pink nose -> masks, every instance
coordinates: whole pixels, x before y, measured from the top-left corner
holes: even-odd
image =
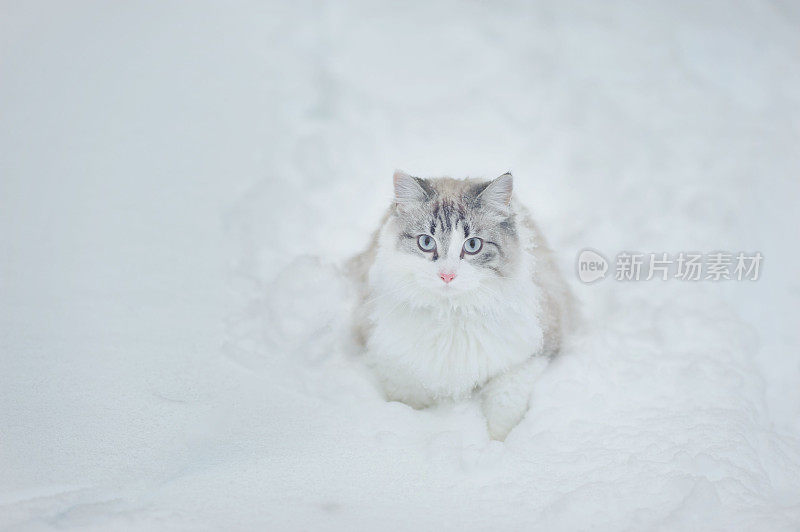
[[[455,273],[450,272],[446,273],[444,272],[440,272],[440,278],[446,283],[448,283],[452,281],[455,277]]]

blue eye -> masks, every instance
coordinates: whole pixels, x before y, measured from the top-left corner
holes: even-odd
[[[431,236],[426,234],[423,234],[418,236],[417,242],[420,249],[427,252],[434,250],[436,246],[435,240]]]
[[[465,253],[472,255],[477,254],[482,248],[483,240],[477,237],[473,237],[466,240],[463,247]]]

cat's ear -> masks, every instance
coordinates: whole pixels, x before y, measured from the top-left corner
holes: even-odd
[[[423,185],[423,180],[413,177],[397,169],[393,174],[394,190],[394,201],[399,205],[403,205],[422,202],[426,200],[428,195]]]
[[[482,203],[500,210],[507,210],[510,204],[513,188],[513,178],[511,173],[506,173],[492,180],[479,195],[478,198]]]

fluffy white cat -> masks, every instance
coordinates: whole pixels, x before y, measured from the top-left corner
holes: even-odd
[[[396,172],[394,176],[394,200],[366,251],[351,260],[350,271],[359,288],[360,300],[355,316],[355,333],[364,350],[365,361],[376,372],[388,399],[400,401],[421,409],[443,398],[460,399],[479,391],[491,438],[503,440],[525,415],[535,379],[558,349],[571,314],[572,298],[555,265],[552,254],[526,209],[512,198],[513,178],[507,173],[491,181],[447,178],[423,179]]]

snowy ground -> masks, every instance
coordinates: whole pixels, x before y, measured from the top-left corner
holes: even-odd
[[[14,529],[529,529],[552,530],[683,529],[798,530],[800,522],[800,287],[797,279],[800,233],[800,9],[791,2],[500,3],[478,2],[347,3],[3,2],[0,8],[0,527]],[[477,405],[460,403],[420,412],[381,400],[342,335],[348,295],[336,265],[363,246],[390,197],[390,175],[396,166],[420,175],[497,175],[512,168],[519,193],[546,229],[592,325],[541,379],[530,413],[504,444],[488,440]],[[667,251],[759,250],[766,256],[758,283],[603,282],[588,287],[574,280],[574,255],[587,245],[613,256],[620,250]]]

